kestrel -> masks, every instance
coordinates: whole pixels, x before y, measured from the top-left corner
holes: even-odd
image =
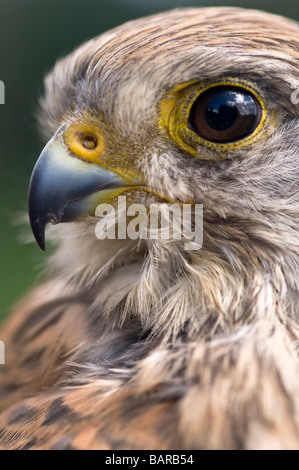
[[[0,366],[0,448],[5,449],[299,449],[299,245],[298,234],[299,206],[299,106],[291,97],[299,87],[299,27],[296,22],[264,12],[227,7],[180,9],[132,21],[89,41],[58,62],[45,81],[45,94],[41,102],[39,122],[47,143],[33,171],[29,194],[29,217],[37,243],[45,249],[45,238],[55,246],[47,262],[47,279],[19,303],[0,331],[0,338],[5,344],[6,364]],[[187,249],[183,238],[162,239],[98,238],[95,233],[99,219],[95,210],[101,202],[113,206],[120,195],[130,204],[192,205],[203,206],[203,243],[198,249]]]

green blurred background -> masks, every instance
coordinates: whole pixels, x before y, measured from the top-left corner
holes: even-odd
[[[137,17],[180,6],[204,6],[229,5],[263,9],[299,20],[299,0],[229,0],[225,1],[159,0],[0,0],[0,78],[6,85],[6,105],[0,105],[0,231],[0,319],[7,313],[9,309],[38,278],[44,255],[39,250],[36,244],[25,244],[21,242],[25,232],[29,233],[28,224],[21,226],[17,224],[21,211],[26,211],[27,203],[27,189],[32,168],[43,146],[37,133],[34,115],[38,97],[42,91],[43,76],[52,66],[57,58],[65,54],[81,42],[121,23]]]

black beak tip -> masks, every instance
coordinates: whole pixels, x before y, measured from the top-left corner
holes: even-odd
[[[45,240],[39,239],[40,240],[36,239],[37,242],[41,250],[44,252],[46,251],[46,247]]]
[[[47,218],[43,215],[45,212],[40,202],[39,198],[37,198],[38,191],[34,191],[34,187],[36,187],[32,183],[33,178],[31,178],[28,197],[28,210],[30,225],[35,239],[41,250],[44,251],[46,250],[45,235],[45,227],[48,222]]]
[[[37,243],[42,251],[46,251],[45,234],[45,228],[46,224],[42,221],[38,220],[30,220],[30,223],[33,234]]]

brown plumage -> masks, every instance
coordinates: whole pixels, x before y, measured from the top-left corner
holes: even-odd
[[[299,339],[298,273],[299,167],[298,141],[299,133],[298,105],[291,102],[291,94],[299,85],[299,26],[295,22],[265,13],[235,8],[206,8],[177,10],[128,23],[90,41],[59,62],[46,80],[46,92],[41,104],[40,123],[45,137],[59,139],[65,129],[86,125],[103,133],[104,147],[98,163],[121,175],[138,175],[144,185],[126,193],[132,202],[168,201],[201,203],[204,209],[203,247],[199,250],[186,251],[182,240],[97,240],[95,236],[96,219],[93,215],[50,228],[47,235],[57,247],[48,262],[48,280],[19,304],[0,332],[6,347],[6,366],[0,366],[0,447],[4,449],[232,449],[299,448],[299,367],[294,352],[294,341]],[[264,105],[264,124],[254,138],[239,139],[232,145],[216,144],[200,139],[189,125],[189,139],[179,130],[174,132],[169,121],[162,116],[175,103],[174,114],[196,90],[216,83],[249,88]],[[43,239],[35,218],[30,219],[41,246]]]

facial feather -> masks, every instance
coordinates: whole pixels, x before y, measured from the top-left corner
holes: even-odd
[[[234,317],[242,323],[242,314],[252,302],[258,311],[265,305],[282,301],[282,315],[298,316],[298,304],[291,293],[298,288],[298,193],[297,184],[299,173],[297,108],[291,103],[290,96],[298,82],[297,75],[299,47],[296,24],[284,19],[257,12],[234,9],[212,9],[178,11],[125,25],[92,41],[58,63],[46,81],[46,102],[53,120],[50,127],[52,131],[69,112],[86,108],[102,114],[109,124],[114,137],[111,159],[118,145],[155,191],[166,193],[170,199],[184,202],[190,200],[204,205],[204,245],[199,253],[185,254],[181,243],[166,241],[147,244],[148,255],[144,263],[144,249],[138,254],[137,243],[105,242],[107,250],[94,238],[94,222],[74,226],[74,232],[69,226],[52,230],[51,238],[59,239],[60,247],[52,260],[53,265],[73,282],[83,284],[106,272],[104,267],[112,256],[114,261],[107,269],[140,258],[140,268],[133,291],[130,283],[123,296],[128,296],[125,312],[140,316],[146,328],[162,332],[167,337],[178,334],[186,323],[192,323],[192,331],[201,330],[203,312],[216,311],[225,329]],[[227,75],[251,81],[264,95],[267,110],[271,117],[266,133],[249,147],[233,151],[218,162],[212,149],[198,148],[199,153],[207,154],[211,160],[205,161],[187,155],[159,131],[157,125],[161,100],[171,88],[185,82],[216,79]],[[277,27],[284,30],[284,45],[282,49]],[[217,19],[217,29],[210,35],[210,22]],[[172,279],[168,273],[167,266],[172,266]],[[61,264],[69,251],[68,263]],[[261,33],[256,25],[264,26]],[[163,253],[167,261],[160,261]],[[266,291],[270,299],[265,300]],[[124,311],[119,316],[124,319]]]

